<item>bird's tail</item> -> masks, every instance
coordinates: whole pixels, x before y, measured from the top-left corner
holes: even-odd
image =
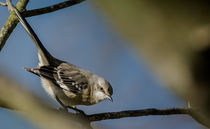
[[[53,59],[53,57],[47,50],[43,45],[38,37],[32,28],[26,20],[14,6],[12,4],[12,11],[13,9],[16,14],[18,18],[22,25],[29,35],[35,44],[38,50],[38,55],[40,63],[40,65],[50,65],[51,61],[50,63],[50,59]]]

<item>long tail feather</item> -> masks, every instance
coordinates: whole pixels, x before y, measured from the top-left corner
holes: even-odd
[[[35,44],[38,50],[38,55],[40,63],[40,65],[49,65],[51,63],[50,60],[50,59],[54,58],[51,55],[43,45],[38,37],[32,28],[26,20],[14,6],[13,5],[13,10],[14,10],[18,18],[22,25],[25,29]]]

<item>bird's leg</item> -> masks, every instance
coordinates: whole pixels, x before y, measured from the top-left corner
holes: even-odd
[[[84,111],[81,110],[76,108],[76,106],[67,106],[67,108],[71,109],[77,112],[78,113],[85,115]]]
[[[76,112],[84,115],[85,114],[84,111],[81,110],[76,108],[76,106],[65,106],[56,95],[56,99],[62,107],[63,108],[59,108],[60,111],[63,111],[68,112],[68,108],[74,110]]]
[[[68,112],[68,107],[67,107],[61,102],[57,96],[56,95],[56,99],[62,107],[63,108],[58,108],[59,111],[63,111]]]

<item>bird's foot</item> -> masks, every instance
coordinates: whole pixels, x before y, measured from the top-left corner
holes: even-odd
[[[75,114],[86,115],[85,112],[79,109],[78,109],[75,107],[68,106],[68,108],[73,110],[77,113]]]
[[[68,112],[68,109],[66,108],[60,108],[62,107],[58,108],[58,111],[63,112]]]

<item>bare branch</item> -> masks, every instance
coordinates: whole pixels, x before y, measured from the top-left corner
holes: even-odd
[[[118,119],[128,117],[138,117],[142,116],[157,115],[188,115],[190,116],[199,123],[207,127],[209,127],[205,120],[204,116],[200,113],[198,109],[193,109],[189,107],[187,108],[178,108],[160,109],[156,109],[152,108],[148,109],[135,110],[131,110],[116,112],[101,113],[97,114],[88,115],[86,116],[89,121],[91,122],[104,120],[113,119]]]
[[[68,1],[62,2],[54,5],[42,8],[31,10],[30,10],[23,12],[23,16],[28,17],[39,15],[48,13],[56,11],[67,7],[72,6],[74,5],[82,2],[86,0],[70,0]]]
[[[128,117],[137,117],[141,116],[156,115],[169,115],[182,114],[186,114],[191,115],[191,109],[187,108],[179,108],[163,109],[156,109],[152,108],[150,109],[135,110],[131,110],[116,112],[102,113],[98,114],[88,115],[89,120],[92,121],[97,121],[111,119],[118,119]]]
[[[57,121],[57,119],[61,119],[63,120],[61,121],[65,123],[60,123],[58,124],[63,124],[63,126],[67,127],[67,124],[65,122],[65,118],[68,124],[69,123],[73,122],[74,123],[79,123],[85,127],[89,129],[91,129],[90,123],[96,121],[112,119],[118,119],[128,117],[136,117],[152,115],[171,115],[180,114],[180,115],[184,114],[192,116],[196,121],[208,127],[200,118],[201,118],[199,113],[197,110],[190,108],[181,108],[159,109],[150,108],[152,109],[133,110],[130,110],[117,112],[113,112],[94,114],[90,115],[82,114],[76,114],[69,112],[70,113],[64,112],[59,112],[55,109],[51,107],[46,105],[46,102],[29,92],[22,88],[18,85],[12,81],[7,79],[4,77],[0,75],[0,107],[13,110],[18,110],[22,112],[29,118],[36,122],[38,122],[39,125],[44,126],[54,126],[52,125],[48,125],[46,121]],[[10,90],[7,90],[9,86]],[[45,117],[42,116],[44,115]],[[46,116],[51,116],[49,117]]]
[[[28,2],[28,0],[19,0],[16,6],[16,7],[25,17],[29,17],[37,15],[39,15],[52,12],[61,9],[77,4],[83,1],[85,0],[71,0],[63,2],[50,6],[38,9],[31,10],[27,11],[25,11],[26,6]],[[15,15],[16,14],[11,13],[11,14],[8,19],[4,26],[2,28],[0,32],[0,51],[1,51],[5,44],[8,38],[16,26],[19,21],[18,20]],[[4,5],[4,3],[0,4],[3,5]]]
[[[6,41],[16,26],[18,22],[18,20],[15,15],[16,14],[11,14],[8,19],[7,21],[3,27],[0,32],[0,52],[4,46],[6,42]],[[28,0],[19,0],[16,6],[16,7],[20,12],[24,12],[22,11],[26,9],[25,8],[28,2]]]
[[[0,2],[0,5],[3,6],[7,6],[7,3]]]

